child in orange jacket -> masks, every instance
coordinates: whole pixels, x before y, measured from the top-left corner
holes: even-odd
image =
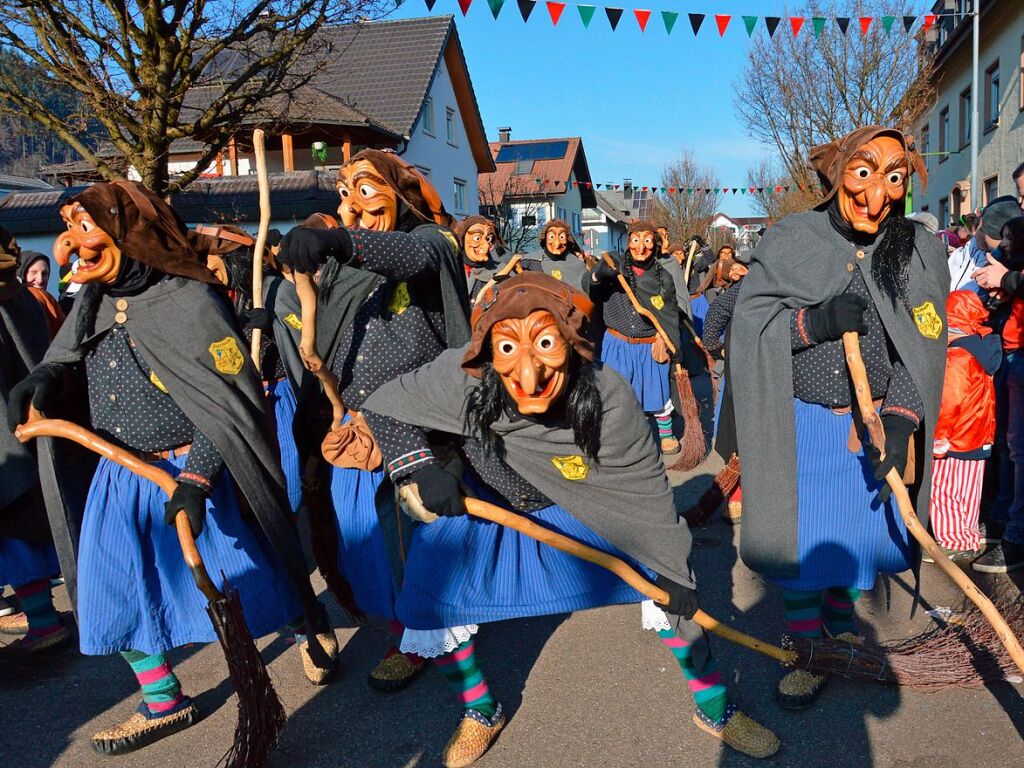
[[[937,541],[953,561],[967,561],[976,556],[981,544],[978,522],[985,461],[989,456],[995,435],[995,390],[992,378],[1001,361],[1002,351],[999,337],[983,324],[989,315],[975,291],[952,291],[947,300],[948,332],[947,361],[940,412],[936,428],[933,449],[935,460],[932,478],[931,513],[932,530]],[[933,562],[925,555],[925,562]]]

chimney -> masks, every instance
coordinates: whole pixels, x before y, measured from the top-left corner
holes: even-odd
[[[631,199],[633,195],[633,186],[631,178],[624,178],[623,183],[623,192],[624,198],[627,198]]]
[[[499,144],[509,144],[511,131],[511,127],[498,127]]]

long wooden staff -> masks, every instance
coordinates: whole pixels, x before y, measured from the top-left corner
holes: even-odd
[[[688,292],[689,290],[688,285],[693,258],[695,254],[697,246],[696,240],[692,240],[686,262],[684,273],[684,286]]]
[[[332,406],[332,430],[338,429],[342,424],[346,410],[339,392],[339,381],[331,369],[324,362],[317,350],[316,330],[318,297],[316,288],[309,273],[292,272],[297,295],[299,299],[302,326],[299,349],[301,359],[305,367],[319,379]]]
[[[908,530],[944,573],[951,578],[978,608],[989,622],[1016,665],[1024,674],[1024,652],[1018,640],[990,599],[955,565],[949,560],[939,546],[923,527],[915,514],[909,494],[898,469],[892,467],[885,478],[895,497],[900,514]],[[847,365],[854,387],[858,410],[868,432],[871,442],[884,458],[885,436],[883,426],[873,403],[865,365],[861,353],[858,333],[849,331],[842,336]]]
[[[490,288],[495,284],[498,278],[506,276],[518,265],[522,258],[522,254],[517,253],[512,256],[506,264],[493,275],[481,289],[475,297],[472,302],[474,306],[486,292]]]
[[[253,140],[259,195],[259,222],[253,257],[253,307],[259,309],[264,308],[263,295],[263,256],[266,245],[271,216],[269,180],[266,162],[265,141],[265,132],[261,129],[254,129]],[[252,338],[251,355],[258,370],[260,363],[260,350],[262,338],[262,329],[254,328]]]

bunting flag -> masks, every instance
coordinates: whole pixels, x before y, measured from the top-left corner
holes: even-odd
[[[464,17],[465,17],[467,13],[472,2],[472,0],[458,0],[458,3]]]
[[[666,11],[661,12],[667,34],[671,34],[673,28],[678,18],[679,14],[678,12]]]
[[[766,16],[765,19],[766,26],[770,37],[773,38],[775,33],[778,26],[781,21],[781,17]]]
[[[428,11],[432,11],[434,6],[435,5],[437,0],[425,0],[425,3],[427,7]]]
[[[846,35],[849,25],[850,21],[850,17],[840,17],[836,16],[835,19],[836,23],[839,27],[843,35]]]
[[[862,36],[866,36],[872,23],[873,19],[872,17],[860,17],[859,20],[860,27],[862,32]]]
[[[751,37],[756,26],[759,17],[755,16],[748,16],[744,15],[742,17],[749,37]]]
[[[688,13],[689,20],[695,37],[696,37],[705,18],[705,14]]]
[[[891,30],[895,20],[895,16],[882,16],[882,24],[884,29],[887,34],[891,34]]]
[[[911,28],[916,20],[916,16],[903,16],[902,19],[905,32],[909,34]]]
[[[565,2],[553,2],[549,0],[546,3],[553,26],[557,26],[558,22],[565,7]]]
[[[614,31],[616,28],[623,12],[622,8],[605,7],[605,12],[612,30]]]
[[[924,17],[923,27],[923,31],[927,32],[935,22],[938,16],[930,14],[926,14]]]
[[[589,5],[577,5],[577,8],[584,27],[588,29],[591,22],[597,6]]]
[[[819,38],[823,31],[826,23],[826,18],[822,17],[812,17],[812,25],[814,37]]]
[[[520,13],[525,24],[527,22],[536,4],[536,0],[517,0]]]
[[[799,33],[805,21],[805,17],[789,17],[789,19],[794,37],[798,36]]]
[[[720,36],[723,37],[728,26],[731,20],[731,15],[714,15]]]
[[[645,32],[646,26],[650,17],[651,11],[642,9],[634,9],[634,14],[642,33]]]
[[[497,20],[501,10],[504,4],[505,0],[487,0],[494,19]]]

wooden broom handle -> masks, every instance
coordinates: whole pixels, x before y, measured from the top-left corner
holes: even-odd
[[[616,270],[617,279],[637,313],[644,317],[653,324],[657,333],[663,340],[671,354],[675,354],[676,350],[674,346],[655,315],[645,308],[639,301],[626,280],[619,270],[608,252],[603,252],[602,258],[606,265]]]
[[[267,240],[271,216],[269,180],[266,161],[265,142],[265,132],[258,128],[253,131],[253,142],[259,194],[259,224],[253,254],[253,308],[263,308],[263,257]],[[251,354],[258,371],[260,363],[260,350],[262,339],[262,329],[254,328],[252,337]]]
[[[502,525],[557,549],[611,571],[634,589],[663,606],[669,602],[668,593],[651,583],[622,559],[587,546],[573,539],[536,524],[526,516],[518,514],[475,498],[467,497],[465,501],[467,510],[473,516]],[[766,643],[720,622],[699,609],[691,619],[705,629],[733,642],[768,656],[784,664],[792,664],[796,659],[796,653]]]
[[[120,465],[137,475],[156,484],[168,497],[172,496],[178,484],[169,473],[140,459],[127,451],[114,445],[92,432],[71,421],[43,418],[34,407],[30,407],[29,420],[15,429],[15,435],[21,443],[40,437],[57,437],[67,439]],[[225,597],[211,580],[196,545],[187,514],[182,510],[175,516],[175,525],[184,560],[192,572],[197,586],[211,602]]]
[[[885,478],[895,497],[900,514],[908,530],[944,573],[951,578],[964,593],[980,610],[991,625],[1017,667],[1024,675],[1024,652],[1019,641],[992,602],[961,569],[950,561],[939,546],[923,527],[915,514],[909,494],[898,469],[892,467]],[[871,442],[880,452],[884,451],[885,438],[882,424],[875,411],[866,370],[861,354],[858,334],[854,331],[843,334],[843,345],[858,407],[868,431]]]
[[[324,362],[317,350],[316,330],[317,320],[317,304],[318,300],[317,289],[310,274],[294,271],[292,274],[297,295],[300,302],[301,324],[302,324],[299,350],[304,366],[320,380],[332,408],[332,430],[338,429],[342,424],[346,410],[339,392],[339,381],[331,369]]]
[[[689,291],[688,285],[693,258],[696,252],[697,244],[696,240],[692,240],[686,262],[684,273],[684,288]]]
[[[505,265],[495,273],[495,275],[482,287],[473,300],[472,304],[475,306],[488,289],[494,285],[499,277],[503,277],[509,274],[521,261],[522,255],[517,253],[513,255]]]

